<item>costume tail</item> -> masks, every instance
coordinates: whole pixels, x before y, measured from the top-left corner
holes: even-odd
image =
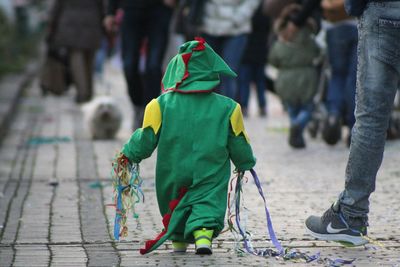
[[[180,210],[174,213],[175,209],[187,192],[187,188],[182,188],[179,193],[178,199],[173,199],[169,204],[170,212],[164,215],[162,220],[163,226],[164,224],[164,229],[155,239],[146,241],[145,243],[145,247],[140,249],[140,254],[144,255],[154,250],[164,243],[174,231],[178,225],[179,220],[175,219],[181,217],[181,213],[185,210]],[[173,219],[171,223],[171,218]]]

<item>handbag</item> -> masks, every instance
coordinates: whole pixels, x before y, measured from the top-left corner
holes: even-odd
[[[55,95],[62,95],[68,88],[71,83],[71,77],[69,72],[68,63],[68,52],[66,48],[57,48],[49,46],[45,60],[41,70],[40,77],[40,85],[43,95],[46,95],[47,93],[51,93]]]
[[[62,12],[64,3],[62,0],[58,0],[53,3],[49,24],[49,28],[45,39],[47,46],[46,56],[39,75],[39,84],[43,95],[50,93],[57,95],[62,95],[68,88],[72,81],[69,69],[69,54],[67,48],[54,45],[54,35],[57,30],[58,22]]]
[[[336,22],[344,20],[351,18],[350,17],[346,12],[344,5],[344,0],[322,0],[321,5],[323,13],[324,18],[328,21],[331,22]]]

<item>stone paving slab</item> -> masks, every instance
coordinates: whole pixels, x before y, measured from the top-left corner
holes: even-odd
[[[15,111],[17,103],[23,90],[28,84],[34,75],[37,70],[38,66],[36,62],[32,62],[27,65],[22,75],[16,74],[8,75],[4,77],[0,81],[0,140],[6,134],[6,130],[12,122],[12,115]]]
[[[322,263],[287,262],[280,259],[251,256],[238,257],[234,252],[235,242],[234,236],[227,231],[213,241],[214,254],[208,257],[195,255],[193,245],[189,246],[188,254],[175,254],[171,252],[171,243],[167,242],[151,255],[141,256],[138,251],[144,241],[157,235],[161,229],[161,218],[156,203],[154,187],[154,170],[156,153],[141,163],[141,174],[144,180],[145,203],[137,206],[139,220],[128,220],[129,236],[121,242],[115,242],[112,238],[115,210],[105,205],[112,203],[112,189],[109,177],[112,158],[130,136],[131,108],[127,98],[121,72],[107,68],[107,80],[126,115],[123,126],[115,140],[90,140],[81,107],[73,103],[74,91],[70,91],[65,97],[41,97],[36,81],[23,94],[13,120],[0,148],[0,266],[275,266],[279,265],[296,266],[322,266]],[[307,139],[307,149],[300,151],[292,150],[287,144],[287,119],[276,99],[269,95],[269,116],[266,120],[255,116],[256,110],[250,110],[250,116],[245,122],[257,160],[256,168],[262,183],[277,236],[284,246],[312,254],[320,251],[322,257],[354,259],[354,266],[400,266],[400,209],[398,198],[400,191],[400,174],[399,141],[388,142],[382,167],[378,175],[376,191],[372,196],[369,235],[382,243],[383,247],[372,244],[359,248],[345,248],[338,244],[314,240],[305,232],[304,221],[309,215],[322,213],[336,197],[342,188],[348,150],[344,142],[332,147],[326,145],[319,139]],[[254,182],[250,181],[244,185],[244,204],[247,208],[248,226],[253,235],[254,247],[259,248],[273,248],[266,230],[264,210]],[[46,137],[47,142],[34,145],[28,142]],[[104,90],[105,84],[98,84],[98,89]]]

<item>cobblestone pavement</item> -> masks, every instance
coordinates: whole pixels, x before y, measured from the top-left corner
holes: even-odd
[[[133,219],[129,221],[130,232],[125,241],[114,242],[111,235],[113,227],[114,210],[105,205],[112,202],[112,189],[109,178],[111,158],[130,135],[131,108],[125,93],[125,88],[121,73],[112,68],[108,68],[104,82],[97,86],[101,95],[107,87],[120,102],[126,116],[123,126],[116,140],[106,141],[92,141],[88,133],[82,108],[73,103],[73,89],[64,97],[41,97],[36,81],[26,89],[19,104],[12,123],[0,149],[0,266],[268,266],[272,265],[320,266],[320,263],[286,262],[281,259],[250,256],[239,257],[233,252],[234,240],[231,232],[224,233],[214,241],[214,254],[210,256],[196,256],[192,245],[186,255],[172,254],[169,243],[149,255],[141,256],[138,251],[144,240],[154,237],[161,228],[161,219],[156,205],[154,187],[154,155],[142,163],[141,172],[144,179],[145,204],[138,207],[140,225]],[[345,248],[336,243],[317,241],[307,235],[303,226],[305,218],[311,214],[321,214],[331,203],[343,187],[343,177],[348,151],[344,142],[330,148],[318,139],[307,139],[307,150],[293,151],[287,144],[287,120],[277,100],[269,95],[269,113],[267,119],[257,117],[257,109],[250,110],[250,115],[245,122],[257,159],[256,169],[261,179],[276,232],[284,246],[298,249],[303,252],[313,253],[320,252],[323,258],[356,259],[353,264],[357,266],[400,266],[400,179],[400,141],[387,143],[383,165],[379,173],[377,188],[371,199],[370,235],[384,246],[370,245],[359,248]],[[248,227],[252,230],[255,247],[272,248],[266,229],[262,202],[253,183],[249,182],[245,187],[245,204],[248,208]]]

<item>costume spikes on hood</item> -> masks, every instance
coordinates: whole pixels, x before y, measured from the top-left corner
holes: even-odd
[[[178,54],[169,62],[161,84],[163,92],[170,91],[175,91],[183,93],[203,93],[212,91],[220,82],[219,74],[235,77],[237,76],[236,74],[214,50],[205,42],[203,38],[196,37],[194,41],[187,42],[180,46]]]

